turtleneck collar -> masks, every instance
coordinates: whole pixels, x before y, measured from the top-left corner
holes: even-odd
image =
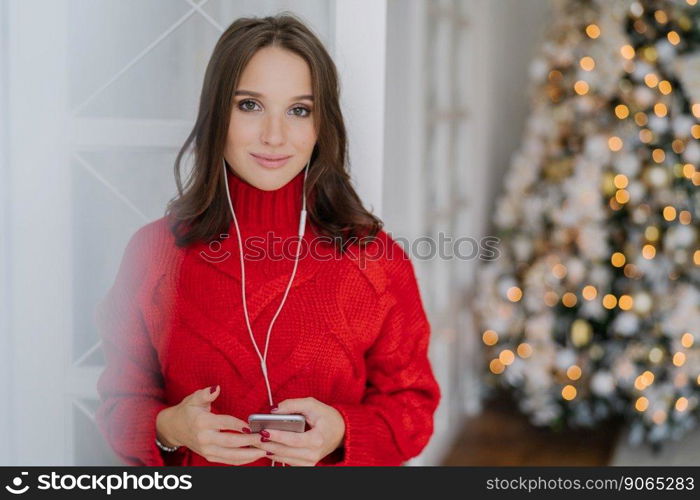
[[[284,233],[296,233],[298,229],[299,219],[302,206],[302,200],[304,177],[304,169],[283,186],[275,190],[267,191],[257,188],[240,177],[227,167],[228,182],[231,199],[239,226],[264,232],[272,230]]]

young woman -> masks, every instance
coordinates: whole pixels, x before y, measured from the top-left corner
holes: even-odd
[[[115,283],[98,308],[97,317],[107,363],[97,385],[102,402],[97,412],[98,426],[118,456],[129,465],[399,465],[420,453],[429,440],[440,393],[427,356],[430,327],[425,314],[411,261],[401,247],[383,230],[381,221],[366,210],[352,187],[347,170],[346,134],[339,102],[339,87],[335,65],[317,37],[293,15],[238,19],[222,35],[207,66],[196,124],[176,159],[175,174],[179,194],[170,202],[165,216],[140,228],[129,241]],[[304,433],[271,429],[251,433],[247,422],[248,414],[273,412],[303,414],[307,427]],[[194,142],[194,165],[183,189],[180,177],[180,159]]]

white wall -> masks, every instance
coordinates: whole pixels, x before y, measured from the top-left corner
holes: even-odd
[[[487,8],[483,14],[483,22],[487,28],[483,48],[483,79],[480,83],[485,92],[482,108],[473,110],[484,131],[483,156],[484,163],[480,166],[487,174],[486,181],[489,188],[475,190],[474,195],[482,211],[476,222],[481,234],[490,226],[488,214],[492,213],[495,195],[500,189],[500,181],[507,171],[511,155],[519,146],[522,133],[530,106],[527,92],[529,87],[528,68],[537,50],[550,17],[550,0],[498,0],[487,2]]]
[[[7,237],[9,225],[9,172],[8,133],[6,120],[0,119],[0,300],[0,400],[5,408],[12,408],[11,389],[13,381],[10,366],[11,338],[9,334],[10,316],[11,307],[9,290],[10,286],[9,241]],[[8,57],[8,20],[7,3],[0,1],[0,117],[6,117],[8,110],[8,79],[6,62]],[[0,411],[0,465],[10,465],[14,450],[13,434],[5,431],[11,428],[12,411]]]
[[[460,140],[467,159],[458,165],[468,182],[461,189],[469,200],[464,212],[466,220],[456,237],[469,236],[477,239],[489,234],[494,195],[498,192],[512,153],[517,149],[529,108],[528,89],[528,67],[540,43],[540,35],[548,23],[549,0],[463,0],[468,23],[462,63],[464,67],[462,87],[468,115],[464,123],[464,136]],[[395,236],[402,236],[412,241],[424,234],[424,223],[428,217],[422,204],[425,184],[420,175],[427,139],[424,135],[426,115],[425,97],[428,79],[425,58],[427,39],[425,27],[427,0],[390,0],[387,33],[386,113],[382,215],[387,230]],[[438,410],[435,435],[416,464],[438,464],[460,430],[464,413],[476,413],[481,409],[480,362],[480,334],[474,331],[467,306],[456,327],[458,340],[445,349],[436,332],[445,319],[431,316],[433,350],[431,359],[437,373],[449,377],[442,397],[449,398]],[[424,302],[428,303],[435,292],[426,273],[432,273],[434,269],[417,264],[417,272]],[[468,283],[479,263],[469,262],[459,266]],[[444,6],[454,6],[447,2],[439,2]]]
[[[343,1],[335,2],[335,40],[333,57],[341,80],[341,102],[348,139],[351,179],[366,208],[381,217],[382,207],[382,168],[384,116],[385,52],[383,42],[385,36],[387,8],[385,0],[363,0]],[[361,24],[355,21],[362,19]]]
[[[484,132],[483,140],[474,155],[480,159],[465,167],[485,174],[474,187],[474,203],[479,209],[473,220],[476,232],[482,234],[486,229],[494,195],[500,188],[499,180],[506,172],[511,154],[517,149],[529,107],[527,94],[528,66],[534,55],[549,18],[549,0],[465,0],[473,14],[474,26],[481,34],[479,46],[474,47],[478,64],[471,73],[472,89],[481,105],[471,109],[472,118]],[[423,120],[421,105],[412,100],[412,88],[421,70],[414,52],[423,48],[415,44],[421,39],[420,28],[414,25],[418,21],[411,18],[412,4],[429,0],[391,0],[388,21],[386,93],[385,154],[385,170],[383,192],[383,217],[388,227],[398,234],[415,235],[414,222],[420,219],[419,207],[408,194],[419,188],[410,169],[420,151],[421,137],[417,142],[411,134],[417,120]]]
[[[472,60],[472,70],[469,77],[472,87],[469,100],[471,161],[464,167],[468,169],[470,210],[467,235],[478,239],[492,234],[491,214],[504,177],[507,173],[511,156],[519,147],[522,133],[530,106],[529,97],[529,66],[541,43],[543,34],[548,23],[550,9],[549,0],[497,0],[466,0],[476,7],[473,27],[475,34],[474,53],[469,56]],[[480,332],[474,328],[471,312],[467,309],[465,313],[467,320],[462,335],[460,362],[463,366],[459,371],[462,375],[461,405],[466,413],[472,415],[480,411],[482,404],[481,383],[480,379],[482,367]],[[477,263],[467,269],[470,281],[478,267]],[[470,290],[468,297],[478,294],[478,290]]]

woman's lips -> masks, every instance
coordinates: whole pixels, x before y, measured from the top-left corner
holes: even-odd
[[[291,156],[286,157],[276,160],[272,160],[261,157],[251,153],[252,158],[259,164],[267,168],[277,168],[283,166],[288,160]]]

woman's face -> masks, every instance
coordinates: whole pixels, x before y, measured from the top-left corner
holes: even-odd
[[[316,140],[313,115],[312,84],[310,70],[304,59],[294,53],[278,47],[268,46],[257,51],[244,69],[234,96],[224,155],[227,161],[237,175],[257,188],[268,191],[277,189],[285,185],[305,167],[311,156]],[[255,156],[288,157],[280,162],[265,165],[263,160],[257,160]]]

